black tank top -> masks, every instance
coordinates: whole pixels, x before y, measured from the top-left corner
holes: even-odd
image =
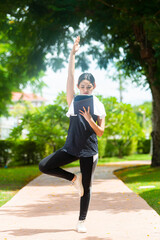
[[[63,145],[63,150],[74,156],[81,157],[89,157],[93,156],[98,153],[98,147],[97,136],[96,134],[84,117],[79,114],[76,116],[70,116],[70,123],[68,131],[68,135],[64,147]],[[97,121],[97,117],[98,116],[94,115],[92,116],[95,122]]]

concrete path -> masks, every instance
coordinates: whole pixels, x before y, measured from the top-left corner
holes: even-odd
[[[87,233],[78,233],[74,230],[77,223],[79,208],[79,199],[78,195],[74,189],[67,181],[46,175],[43,174],[32,181],[18,192],[10,201],[0,208],[0,240],[105,240],[160,240],[160,217],[144,200],[134,193],[121,181],[112,173],[116,169],[121,168],[133,164],[130,162],[126,163],[116,164],[108,164],[107,166],[99,167],[96,170],[94,183],[92,189],[92,197],[86,223],[88,231]],[[76,172],[78,168],[74,168],[70,171]],[[136,162],[136,164],[142,164],[140,163]]]

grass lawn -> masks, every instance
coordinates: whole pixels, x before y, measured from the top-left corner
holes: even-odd
[[[41,174],[40,173],[38,166],[27,166],[23,167],[5,168],[0,168],[0,206],[1,206],[11,199],[17,192],[20,189],[25,185],[32,180],[37,176]]]
[[[106,163],[115,162],[133,161],[140,160],[140,161],[147,160],[151,160],[151,155],[149,154],[134,154],[129,156],[125,156],[122,158],[115,157],[99,158],[98,163],[98,165],[102,165]],[[67,165],[66,167],[74,167],[79,165],[79,161],[79,160],[72,163]]]
[[[119,170],[115,172],[115,175],[119,178],[133,191],[146,200],[147,203],[159,214],[160,214],[160,167],[154,168],[147,165],[148,166],[142,166],[127,168],[123,170]]]

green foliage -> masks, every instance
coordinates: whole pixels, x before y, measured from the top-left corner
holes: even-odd
[[[99,158],[102,158],[106,156],[105,152],[106,142],[106,138],[101,138],[103,137],[99,138],[98,139],[98,150]]]
[[[74,19],[66,11],[66,7],[59,7],[59,2],[53,4],[52,1],[42,1],[38,2],[32,1],[19,1],[13,2],[9,0],[6,4],[0,2],[0,8],[3,9],[3,14],[0,15],[1,23],[1,30],[4,34],[0,34],[0,40],[1,54],[0,58],[1,62],[0,67],[1,76],[0,81],[0,90],[1,94],[0,97],[3,101],[0,107],[0,114],[4,113],[5,107],[7,103],[10,103],[12,91],[19,90],[25,87],[29,83],[35,85],[42,85],[42,81],[41,78],[46,69],[46,65],[50,65],[56,70],[64,66],[63,62],[64,62],[63,58],[67,55],[68,58],[68,50],[67,43],[70,38],[69,33],[67,37],[69,31],[65,25]],[[52,58],[45,57],[48,53],[52,54]],[[60,52],[64,52],[63,57],[59,56]]]
[[[7,3],[1,2],[0,7],[3,11],[0,15],[1,24],[0,45],[0,58],[1,84],[1,98],[3,102],[0,106],[1,113],[4,112],[6,103],[8,103],[11,96],[11,91],[26,86],[27,82],[33,83],[40,83],[41,82],[39,73],[46,71],[46,65],[52,66],[54,70],[62,68],[69,55],[70,43],[77,34],[81,34],[81,45],[88,44],[87,50],[78,56],[77,60],[84,70],[88,68],[89,61],[86,58],[88,54],[91,54],[101,68],[107,68],[107,65],[110,60],[121,59],[120,68],[125,69],[125,73],[134,77],[137,82],[141,82],[141,75],[143,74],[147,77],[143,82],[149,81],[148,76],[148,70],[146,62],[147,57],[146,53],[152,52],[156,60],[156,76],[159,80],[160,63],[159,59],[160,53],[159,42],[160,36],[159,29],[160,19],[157,8],[160,0],[150,1],[142,1],[112,0],[108,3],[104,1],[80,1],[70,0],[58,1],[46,0],[36,1],[32,0],[14,1],[8,0]],[[141,36],[146,52],[142,53],[141,49],[142,45],[136,38],[136,29],[141,30]],[[49,52],[50,58],[46,57]]]
[[[10,160],[11,156],[11,149],[12,143],[11,141],[1,140],[0,141],[0,167],[5,166],[6,166],[8,161]]]
[[[138,140],[137,148],[137,152],[141,154],[145,154],[150,153],[151,147],[151,139],[140,139],[142,140]]]
[[[29,165],[38,164],[38,162],[46,156],[53,152],[53,151],[48,144],[41,144],[36,141],[22,140],[15,141],[1,140],[0,143],[0,167],[7,167],[25,165]],[[136,152],[136,148],[137,146],[135,141],[131,139],[131,142],[127,143],[123,140],[108,140],[104,138],[98,138],[98,142],[99,158],[103,157],[103,161],[101,158],[101,163],[104,163],[110,161],[114,161],[120,157],[121,157],[121,161],[128,160],[134,160],[138,159],[145,160],[149,158],[145,156],[147,155],[142,154],[142,150],[146,147],[145,140],[141,141],[138,142],[138,148],[137,152],[141,152],[141,155],[130,155]],[[64,145],[64,142],[60,141],[59,140],[59,144],[55,150],[59,149],[60,148]],[[143,146],[140,144],[144,143],[144,145]],[[148,139],[146,142],[149,143]],[[121,156],[118,154],[121,153]],[[144,156],[144,159],[141,158]],[[117,156],[117,158],[114,157]]]
[[[69,120],[66,116],[67,108],[66,100],[66,96],[64,92],[61,92],[57,97],[54,104],[52,105],[43,106],[36,108],[30,106],[23,109],[23,116],[21,116],[21,123],[17,127],[13,128],[9,138],[12,142],[12,150],[11,148],[12,156],[12,160],[11,164],[19,164],[21,165],[38,163],[38,161],[60,148],[64,145],[65,139],[67,135]],[[12,111],[12,114],[15,114],[20,117],[19,112],[15,113],[15,109],[20,108],[16,104],[14,111]]]
[[[40,144],[47,144],[51,147],[49,151],[53,151],[63,144],[65,140],[66,134],[67,136],[68,123],[68,119],[65,115],[66,112],[64,107],[63,109],[59,104],[56,104],[52,105],[42,106],[33,110],[29,111],[22,117],[22,121],[21,124],[13,129],[10,135],[10,138],[15,140],[20,139],[23,137],[24,130],[25,130],[27,138],[30,140],[36,141]]]
[[[105,147],[105,155],[103,156],[107,157],[111,157],[116,156],[120,158],[124,157],[122,156],[127,156],[132,154],[136,152],[137,143],[138,142],[134,140],[136,139],[132,139],[128,141],[121,139],[116,139],[114,140],[108,139]]]
[[[124,155],[125,156],[128,156],[134,154],[137,150],[137,140],[133,139],[132,139],[128,141],[120,139],[115,139],[115,140],[103,138],[103,137],[98,139],[98,146],[99,156],[100,158],[113,157],[117,157],[122,159]]]
[[[44,75],[43,72],[45,69],[41,67],[40,68],[36,67],[37,69],[35,72],[31,70],[32,68],[31,63],[29,60],[27,55],[30,53],[26,51],[31,51],[31,47],[26,47],[22,44],[26,42],[22,38],[21,41],[17,43],[15,43],[8,31],[14,30],[11,26],[7,26],[10,28],[6,30],[6,25],[3,33],[0,33],[0,76],[1,74],[0,81],[0,100],[1,98],[0,107],[0,115],[5,114],[7,114],[7,110],[6,108],[7,104],[11,104],[11,97],[12,97],[11,93],[18,90],[19,92],[23,88],[29,83],[37,86],[38,89],[42,87],[43,86],[41,78]],[[15,34],[11,35],[16,39],[16,34],[14,35]],[[18,29],[17,33],[21,31],[19,30]],[[7,31],[6,35],[4,31]],[[11,23],[8,24],[11,25]],[[3,53],[2,51],[3,48]],[[26,62],[29,61],[28,63]]]
[[[119,103],[115,97],[103,98],[102,96],[98,96],[99,100],[104,104],[106,112],[106,122],[104,135],[102,136],[102,140],[99,140],[99,144],[100,156],[119,156],[121,159],[123,155],[128,155],[132,154],[137,151],[136,150],[137,144],[138,139],[140,139],[144,137],[144,133],[143,129],[137,121],[137,116],[134,111],[131,105],[130,104],[126,104],[121,102]],[[103,146],[102,148],[102,142],[105,142],[105,147]]]
[[[38,108],[31,108],[27,110],[26,114],[22,117],[22,121],[20,125],[13,129],[11,135],[10,133],[10,138],[15,141],[19,139],[23,139],[23,134],[25,129],[27,139],[34,141],[39,144],[45,146],[45,154],[48,155],[52,152],[63,146],[67,135],[69,119],[65,116],[68,108],[66,101],[66,94],[62,91],[57,97],[53,105],[42,106]],[[134,112],[130,104],[119,103],[116,98],[111,97],[109,98],[104,98],[101,96],[97,96],[104,104],[107,113],[106,120],[106,124],[105,131],[103,137],[98,138],[99,157],[112,156],[117,156],[121,157],[124,155],[128,155],[134,153],[136,150],[136,146],[138,139],[144,137],[143,130],[137,122],[137,116]]]
[[[150,102],[144,102],[143,104],[136,106],[133,107],[133,109],[137,116],[137,120],[143,130],[144,133],[147,138],[151,136],[150,135],[152,130],[152,120],[151,122],[152,116],[152,103]]]
[[[112,136],[115,140],[121,138],[127,141],[134,137],[139,138],[143,136],[143,134],[142,130],[137,122],[136,114],[134,113],[132,108],[130,104],[126,104],[121,102],[119,103],[115,97],[109,97],[111,98],[103,99],[103,101],[107,115],[106,116],[106,127],[105,136],[110,137],[108,136]]]
[[[64,110],[65,111],[67,112],[68,110],[68,106],[67,102],[66,93],[63,91],[59,93],[56,98],[54,102],[56,104],[62,107]]]
[[[10,163],[9,162],[9,166],[24,165],[29,165],[38,164],[38,163],[45,155],[45,145],[39,144],[37,142],[24,140],[20,140],[20,141],[13,142],[12,145],[11,149],[12,155],[12,159]]]
[[[36,164],[44,157],[45,157],[46,150],[46,146],[37,142],[33,141],[23,140],[12,141],[4,140],[0,140],[0,167],[4,167],[20,165],[31,165]]]

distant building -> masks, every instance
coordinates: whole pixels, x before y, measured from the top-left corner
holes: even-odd
[[[12,95],[12,101],[15,102],[21,102],[23,105],[23,101],[27,101],[32,103],[33,106],[37,107],[41,106],[45,101],[46,103],[46,99],[40,96],[38,96],[32,93],[25,93],[17,92],[13,92]]]
[[[23,106],[25,102],[30,102],[34,107],[38,107],[47,102],[48,101],[44,98],[40,96],[35,95],[37,94],[29,93],[17,92],[13,92],[12,95],[12,102],[15,103],[19,103]],[[0,117],[0,139],[5,139],[9,136],[9,132],[10,134],[12,128],[18,126],[19,120],[20,122],[19,117],[13,117],[11,116],[7,118],[5,117]],[[14,103],[13,105],[9,105],[9,113],[14,107]]]

